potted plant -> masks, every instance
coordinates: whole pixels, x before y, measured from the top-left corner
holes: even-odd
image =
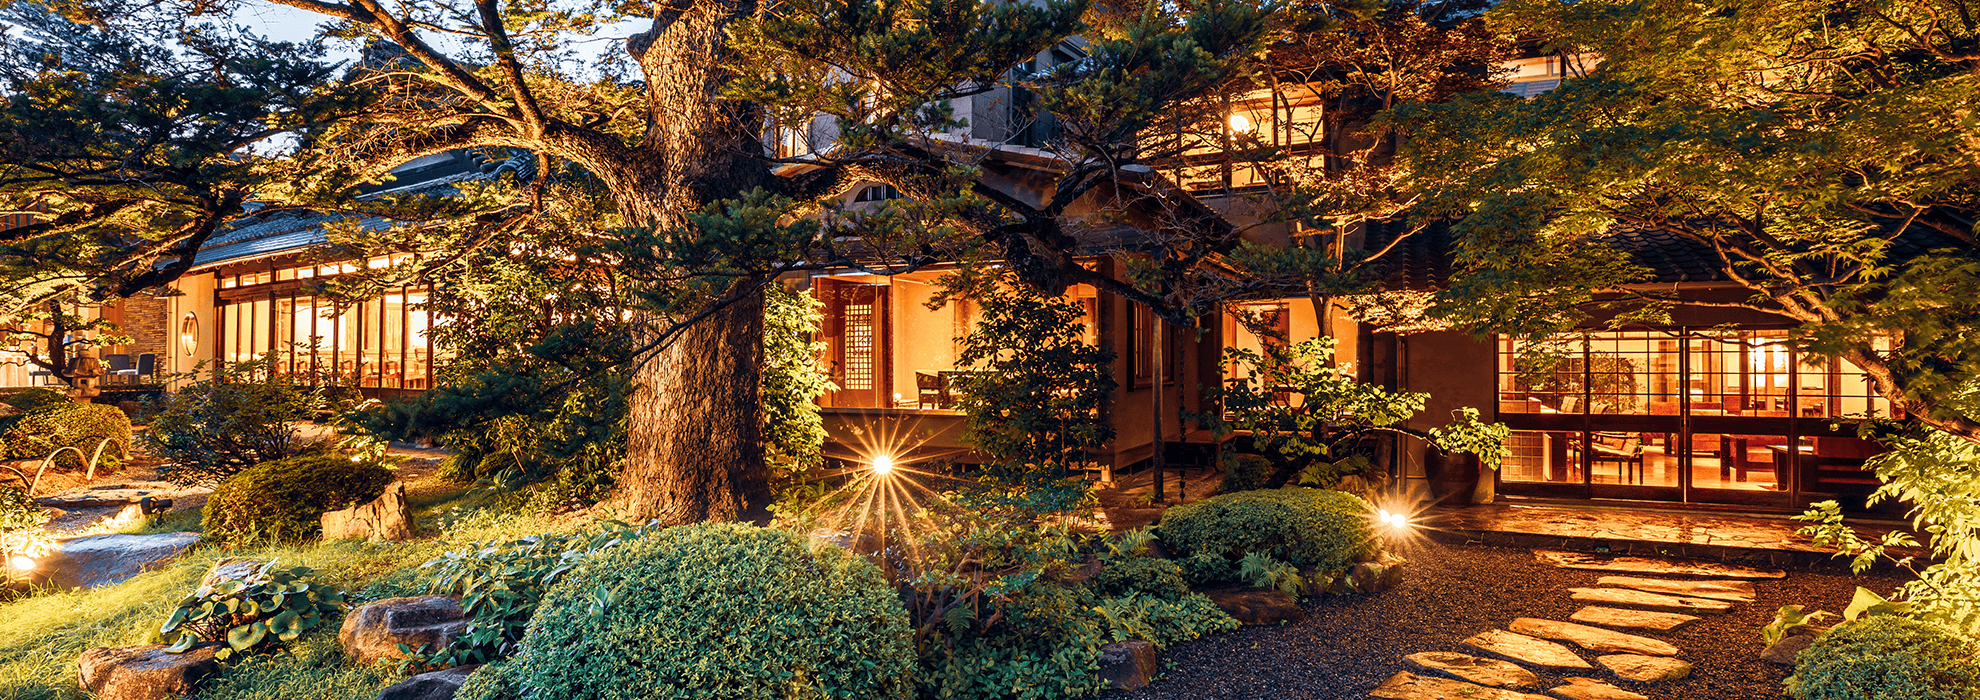
[[[1432,447],[1425,467],[1433,496],[1438,503],[1490,504],[1496,498],[1496,472],[1507,453],[1504,442],[1511,432],[1504,424],[1480,422],[1478,409],[1466,407],[1452,411],[1453,421],[1448,425],[1430,429]]]

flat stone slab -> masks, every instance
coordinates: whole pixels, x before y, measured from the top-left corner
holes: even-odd
[[[1504,630],[1491,629],[1464,640],[1463,644],[1500,656],[1542,667],[1588,669],[1593,667],[1565,646],[1552,642]]]
[[[1567,679],[1567,684],[1548,690],[1552,694],[1570,700],[1650,700],[1647,696],[1622,689],[1605,682],[1586,678],[1575,677]]]
[[[33,575],[36,581],[59,588],[93,588],[118,583],[170,561],[198,541],[198,533],[179,532],[148,535],[105,535],[76,538],[60,543],[56,550],[39,560]]]
[[[1601,588],[1569,588],[1572,599],[1579,602],[1599,604],[1609,606],[1622,605],[1685,613],[1725,613],[1733,607],[1733,602],[1713,599],[1672,596],[1627,589]]]
[[[1647,656],[1634,654],[1598,655],[1597,661],[1620,677],[1641,682],[1653,682],[1682,679],[1690,675],[1693,667],[1690,663],[1670,657]]]
[[[198,493],[211,493],[209,488],[187,488],[164,482],[136,482],[75,489],[35,499],[39,504],[61,508],[83,508],[120,506],[140,502],[144,497],[169,498]]]
[[[1574,613],[1569,619],[1575,622],[1625,628],[1665,631],[1676,629],[1701,619],[1696,616],[1675,613],[1595,606],[1585,606]]]
[[[1535,550],[1536,557],[1543,562],[1562,568],[1630,573],[1740,579],[1780,579],[1786,576],[1784,571],[1759,569],[1713,562],[1681,561],[1629,556],[1607,557],[1552,550]]]
[[[1493,688],[1451,679],[1417,675],[1404,670],[1386,679],[1370,693],[1371,697],[1399,700],[1551,700],[1544,696],[1536,695],[1500,688]]]
[[[1755,585],[1750,581],[1715,581],[1711,580],[1693,581],[1668,580],[1621,576],[1603,576],[1597,582],[1599,586],[1625,588],[1672,595],[1725,600],[1737,602],[1753,602],[1756,597]]]
[[[1585,649],[1598,653],[1630,653],[1657,656],[1675,656],[1679,651],[1677,647],[1660,640],[1579,624],[1534,618],[1517,618],[1508,627],[1511,631],[1539,638],[1569,641]]]
[[[1412,654],[1405,657],[1409,662],[1423,669],[1441,672],[1474,683],[1487,686],[1517,688],[1531,686],[1540,682],[1537,675],[1511,662],[1474,656],[1464,653],[1431,651]]]
[[[1305,611],[1287,594],[1280,590],[1256,588],[1206,590],[1202,593],[1233,618],[1246,625],[1261,625],[1303,621],[1307,617]]]

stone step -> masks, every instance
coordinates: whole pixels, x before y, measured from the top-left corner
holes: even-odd
[[[1756,597],[1755,585],[1750,581],[1716,581],[1712,580],[1684,581],[1654,579],[1624,576],[1604,576],[1598,579],[1597,585],[1608,587],[1626,588],[1664,594],[1702,598],[1708,598],[1740,602],[1753,602]]]
[[[1539,681],[1536,674],[1511,662],[1474,656],[1456,652],[1445,652],[1431,651],[1407,655],[1405,659],[1420,668],[1444,673],[1466,681],[1488,686],[1518,688],[1536,685]]]
[[[1649,700],[1648,696],[1622,689],[1605,682],[1586,678],[1574,677],[1566,679],[1568,684],[1550,689],[1549,693],[1570,700]]]
[[[1733,602],[1713,599],[1674,596],[1627,589],[1601,588],[1569,588],[1572,599],[1579,602],[1614,606],[1621,605],[1684,613],[1725,613],[1733,607]]]
[[[1696,616],[1674,613],[1596,606],[1585,606],[1574,613],[1569,620],[1582,623],[1626,628],[1665,631],[1676,629],[1701,619]]]
[[[1504,630],[1491,629],[1468,638],[1462,643],[1492,654],[1541,667],[1588,669],[1593,667],[1565,646],[1552,642]]]
[[[1417,675],[1403,670],[1386,679],[1376,688],[1369,693],[1371,697],[1395,700],[1552,700],[1545,697],[1501,688],[1494,688],[1445,678]]]
[[[1786,576],[1785,571],[1757,569],[1714,562],[1687,562],[1629,556],[1608,557],[1551,550],[1535,550],[1536,557],[1546,563],[1562,568],[1613,572],[1739,579],[1780,579]]]
[[[1632,654],[1598,655],[1597,661],[1621,678],[1643,682],[1653,682],[1682,679],[1690,675],[1693,667],[1690,663],[1673,658]]]
[[[1507,628],[1514,632],[1538,638],[1568,641],[1590,651],[1598,653],[1632,653],[1659,656],[1675,656],[1679,651],[1677,647],[1660,640],[1574,623],[1523,617],[1514,620]]]

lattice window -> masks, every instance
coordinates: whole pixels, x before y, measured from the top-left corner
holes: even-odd
[[[844,369],[844,389],[849,390],[872,390],[874,386],[876,364],[874,323],[875,305],[871,303],[858,304],[847,304],[844,308],[844,336],[843,347]]]

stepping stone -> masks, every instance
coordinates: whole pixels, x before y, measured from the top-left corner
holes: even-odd
[[[1573,623],[1533,618],[1517,618],[1508,627],[1511,631],[1539,638],[1569,641],[1585,649],[1598,653],[1631,653],[1658,656],[1676,656],[1678,648],[1664,641]]]
[[[1470,682],[1488,686],[1520,688],[1537,684],[1539,680],[1535,674],[1511,662],[1479,657],[1461,653],[1432,651],[1410,654],[1404,658],[1422,669],[1442,672]]]
[[[1713,599],[1679,597],[1626,589],[1598,588],[1569,588],[1573,600],[1586,603],[1594,603],[1611,606],[1622,605],[1686,613],[1723,613],[1734,607],[1732,602]]]
[[[1569,619],[1576,622],[1616,627],[1664,631],[1672,630],[1701,619],[1695,616],[1673,613],[1595,606],[1585,606],[1574,613]]]
[[[1691,674],[1692,667],[1691,663],[1672,658],[1631,654],[1602,655],[1597,658],[1598,662],[1620,677],[1641,682],[1652,682],[1683,679]]]
[[[1399,700],[1552,700],[1546,697],[1505,689],[1488,687],[1445,678],[1421,676],[1403,670],[1390,677],[1370,693],[1371,697]]]
[[[1563,645],[1504,630],[1491,629],[1464,640],[1464,644],[1489,653],[1534,665],[1552,668],[1593,668],[1587,662]]]
[[[1663,594],[1744,602],[1754,602],[1756,595],[1754,584],[1749,581],[1677,581],[1621,576],[1603,576],[1596,583],[1601,586],[1626,588]]]
[[[1551,689],[1547,692],[1571,700],[1649,700],[1648,696],[1628,691],[1598,680],[1577,677],[1567,678],[1568,684]]]
[[[1689,562],[1627,556],[1606,557],[1550,550],[1535,550],[1536,558],[1553,566],[1572,569],[1632,573],[1742,579],[1785,579],[1786,573],[1780,570],[1765,570],[1713,562]]]

